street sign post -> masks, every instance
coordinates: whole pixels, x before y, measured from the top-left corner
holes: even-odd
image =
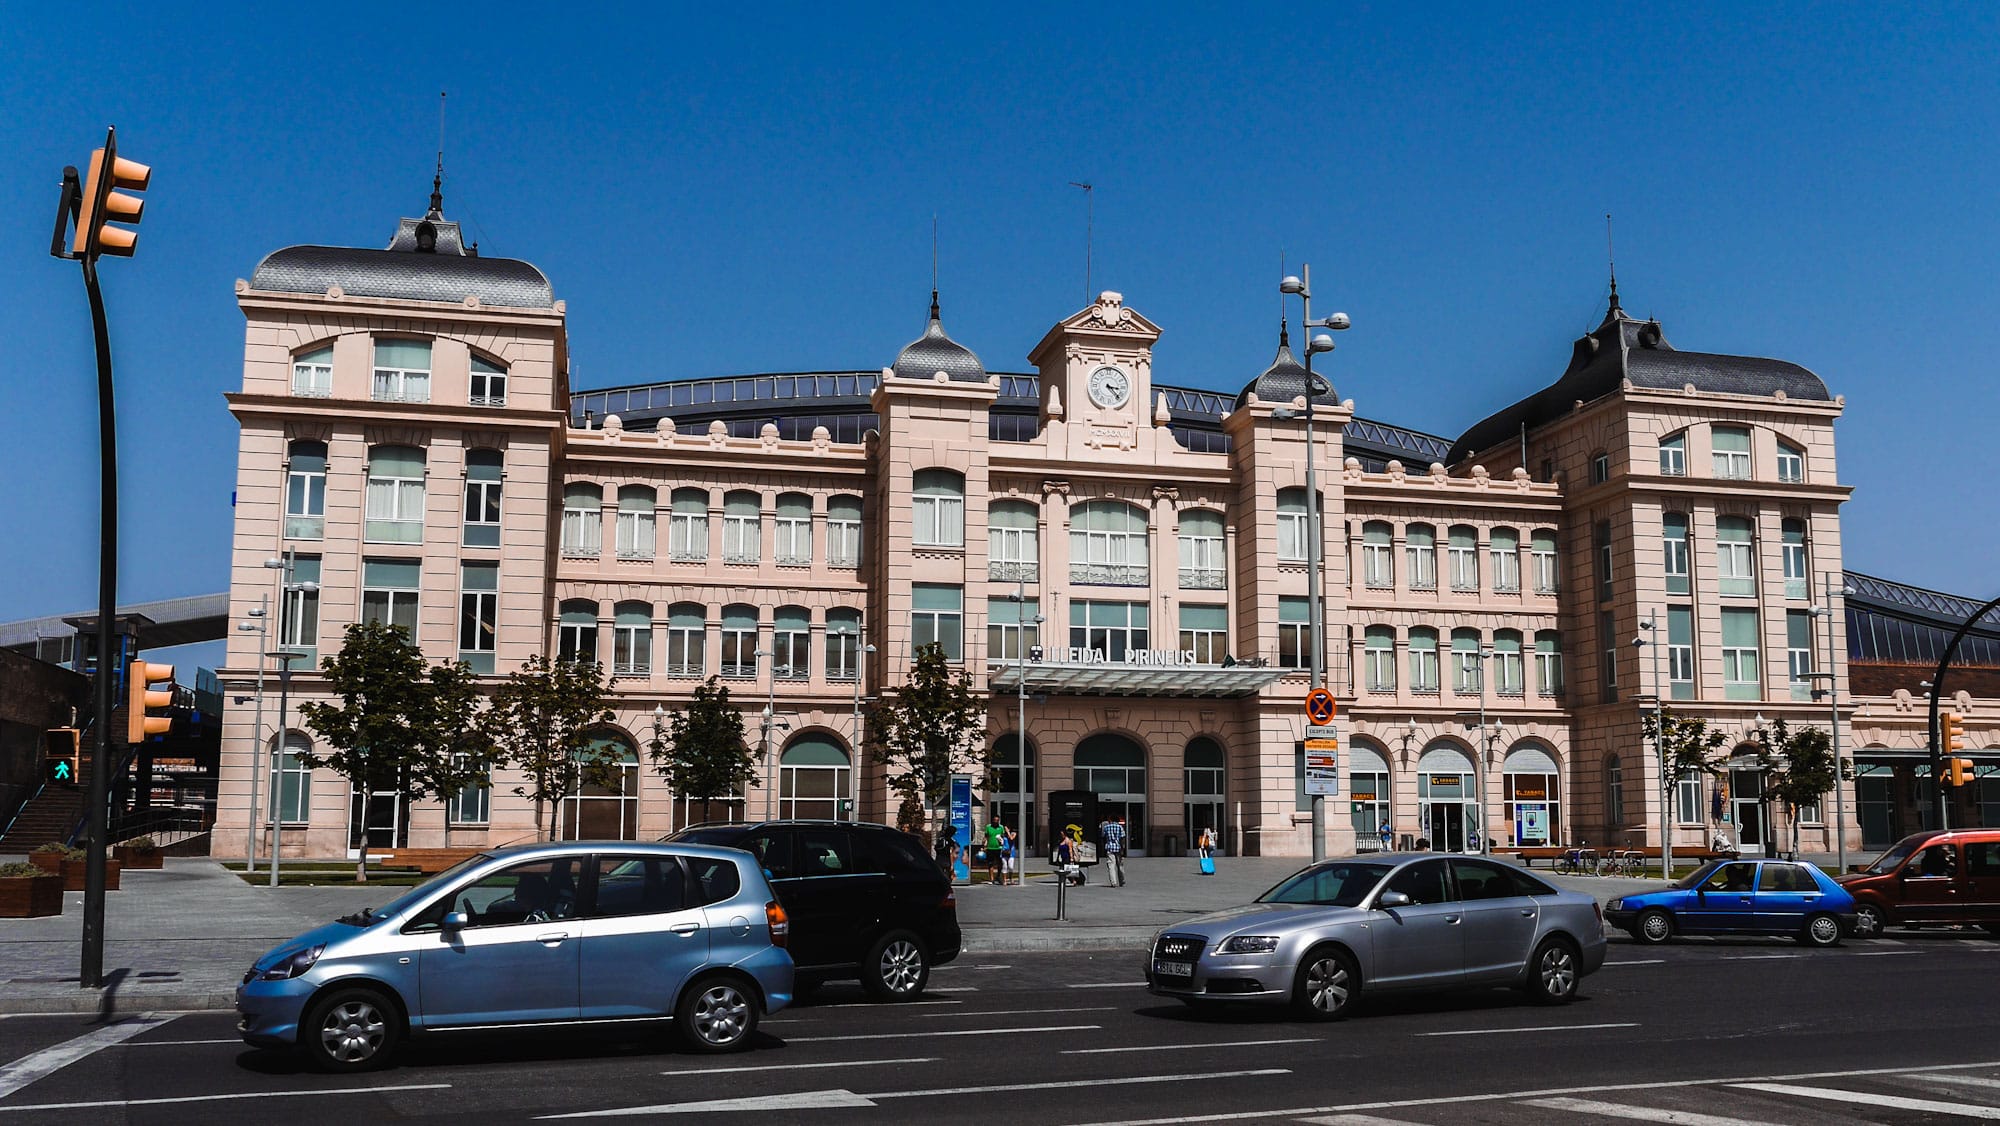
[[[1330,725],[1314,724],[1308,727],[1304,743],[1306,792],[1310,796],[1337,796],[1339,792],[1338,739],[1337,728]]]
[[[1323,688],[1315,688],[1308,693],[1305,703],[1308,719],[1313,725],[1322,726],[1332,723],[1337,711],[1337,704],[1331,692]]]

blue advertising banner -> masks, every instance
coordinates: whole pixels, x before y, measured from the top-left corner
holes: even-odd
[[[968,775],[956,775],[952,778],[950,792],[950,822],[952,846],[952,877],[955,884],[967,884],[971,883],[970,852],[973,830],[972,797],[973,779]]]

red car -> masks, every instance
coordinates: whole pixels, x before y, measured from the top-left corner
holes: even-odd
[[[1911,924],[1947,925],[1958,924],[1980,925],[1990,933],[2000,934],[2000,829],[1971,829],[1959,831],[1931,831],[1905,837],[1862,872],[1840,877],[1839,882],[1857,900],[1854,936],[1863,938],[1879,935],[1884,927]]]

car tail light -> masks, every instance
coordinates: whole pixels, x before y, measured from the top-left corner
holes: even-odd
[[[955,913],[956,905],[955,891],[948,889],[942,901],[942,909]]]
[[[789,919],[782,905],[774,900],[766,903],[766,914],[767,926],[772,944],[779,948],[786,948],[788,944],[789,930]]]

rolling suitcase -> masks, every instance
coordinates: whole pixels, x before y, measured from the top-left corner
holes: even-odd
[[[1205,856],[1200,858],[1200,871],[1202,875],[1214,875],[1216,870],[1214,861],[1212,857]]]

